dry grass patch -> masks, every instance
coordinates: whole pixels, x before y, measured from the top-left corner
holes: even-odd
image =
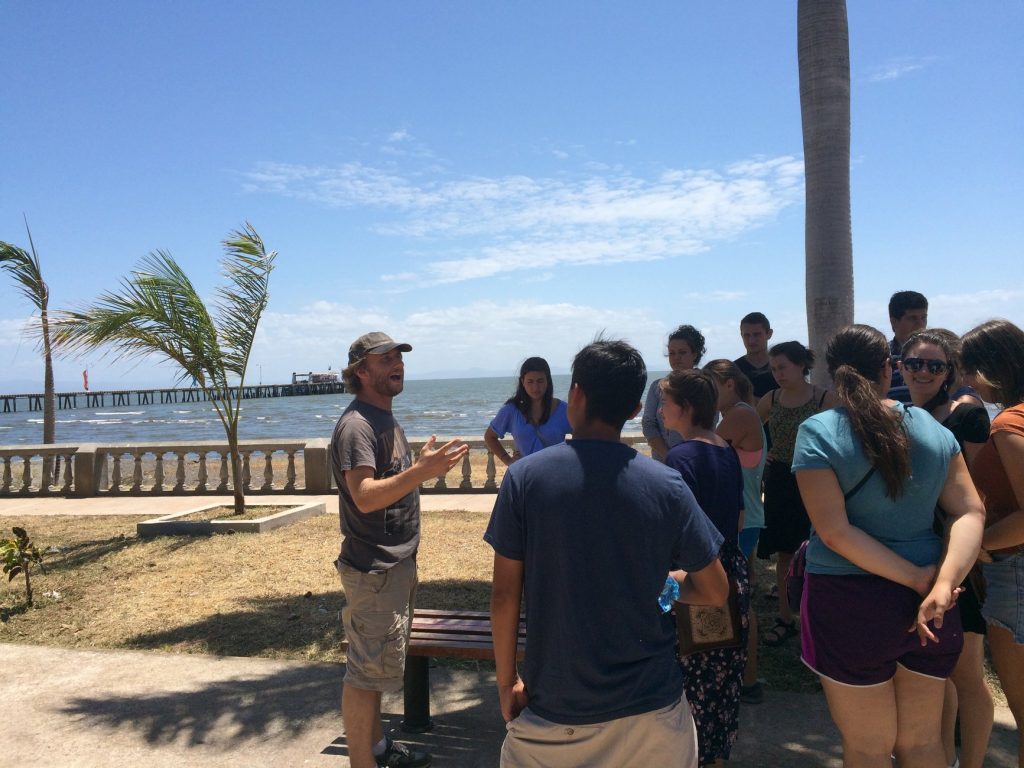
[[[328,661],[340,661],[338,614],[345,601],[334,565],[340,539],[336,516],[320,516],[262,535],[174,536],[140,539],[135,535],[136,518],[7,518],[6,525],[22,525],[45,554],[46,571],[33,579],[37,607],[14,615],[0,625],[0,640],[72,647],[129,648]],[[489,597],[491,552],[480,539],[488,515],[463,512],[424,513],[419,605],[486,609]],[[24,595],[17,582],[0,584],[0,605],[8,610],[22,605]]]

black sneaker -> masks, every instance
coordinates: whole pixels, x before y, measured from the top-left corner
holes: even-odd
[[[762,684],[759,681],[749,686],[741,685],[740,701],[744,703],[751,704],[758,704],[763,701],[764,695]]]
[[[386,751],[381,755],[375,757],[376,763],[379,768],[425,768],[431,765],[432,759],[430,754],[425,752],[413,751],[404,743],[394,741],[388,738]]]

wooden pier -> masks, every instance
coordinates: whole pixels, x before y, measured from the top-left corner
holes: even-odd
[[[55,393],[55,406],[57,410],[162,404],[190,403],[208,401],[208,394],[202,388],[141,389],[129,390],[65,392]],[[345,393],[342,381],[329,382],[264,385],[247,385],[241,388],[234,388],[235,398],[250,399]],[[19,400],[23,410],[34,412],[43,410],[44,394],[2,394],[0,398],[3,413],[18,412]]]

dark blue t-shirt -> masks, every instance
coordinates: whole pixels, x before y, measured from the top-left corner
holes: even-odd
[[[682,674],[674,656],[675,626],[671,615],[661,613],[657,601],[669,569],[701,570],[715,560],[723,540],[676,472],[618,442],[573,439],[515,462],[506,473],[484,538],[503,557],[524,562],[527,642],[522,673],[532,711],[550,721],[568,724],[598,723],[655,710],[675,702],[682,693]]]
[[[736,544],[738,536],[739,515],[743,507],[743,476],[738,456],[733,446],[719,446],[696,440],[689,440],[672,447],[666,458],[666,465],[677,470],[693,493],[698,503],[726,540]]]

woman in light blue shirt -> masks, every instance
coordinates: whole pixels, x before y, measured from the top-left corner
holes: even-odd
[[[553,385],[549,366],[546,360],[540,357],[530,357],[522,364],[515,394],[504,404],[485,432],[484,439],[490,451],[507,466],[520,457],[529,455],[549,446],[564,442],[566,435],[572,431],[567,416],[566,403],[553,397]],[[514,455],[509,455],[500,441],[507,433],[511,433],[515,447]]]
[[[888,766],[894,753],[898,765],[944,766],[940,729],[945,680],[955,666],[962,646],[962,631],[954,594],[977,556],[985,514],[954,437],[924,410],[885,399],[892,379],[892,362],[886,337],[870,326],[854,325],[843,329],[829,342],[826,357],[839,405],[806,419],[799,428],[792,466],[812,524],[801,607],[802,660],[819,675],[831,714],[842,736],[845,765]],[[950,520],[944,541],[931,529],[937,502]]]

